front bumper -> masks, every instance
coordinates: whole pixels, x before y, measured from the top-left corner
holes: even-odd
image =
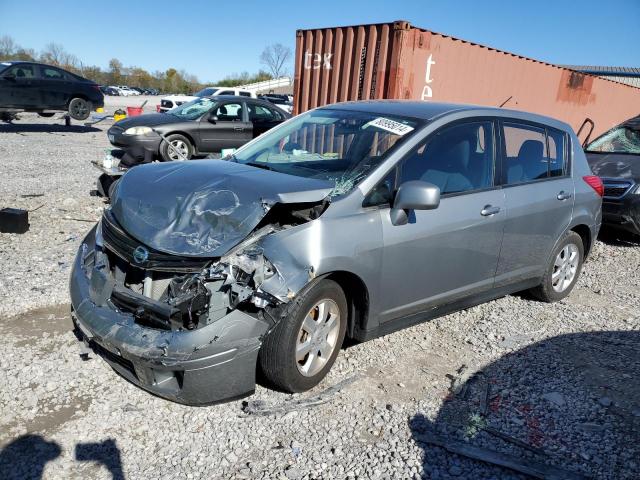
[[[159,147],[162,140],[160,136],[154,133],[153,135],[125,135],[121,129],[115,129],[112,127],[107,131],[108,138],[111,144],[116,147],[133,152],[136,156],[139,155],[144,156],[144,150],[156,155],[159,153]]]
[[[603,219],[603,224],[607,226],[627,231],[636,234],[640,234],[640,195],[636,194],[627,194],[622,199],[616,200],[609,200],[605,198],[602,205]]]
[[[91,279],[92,272],[85,267],[85,260],[93,254],[95,228],[86,237],[74,263],[70,281],[70,287],[74,333],[106,361],[119,374],[136,385],[158,396],[186,405],[206,405],[250,395],[255,389],[256,361],[262,337],[269,327],[266,322],[237,310],[232,311],[224,317],[207,326],[192,330],[160,330],[139,325],[135,321],[133,315],[119,310],[107,300],[105,306],[98,306],[92,299],[99,283]]]

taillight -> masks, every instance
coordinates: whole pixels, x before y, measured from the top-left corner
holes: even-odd
[[[600,177],[591,175],[592,176],[583,176],[583,180],[590,186],[592,187],[597,194],[602,198],[604,194],[604,186],[602,181]]]

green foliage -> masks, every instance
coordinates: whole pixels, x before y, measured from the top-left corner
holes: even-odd
[[[25,49],[18,45],[10,36],[5,35],[0,37],[0,60],[15,60],[38,61],[60,67],[94,81],[101,85],[127,85],[131,87],[154,88],[162,92],[191,94],[203,88],[207,85],[216,85],[229,87],[268,80],[273,78],[271,74],[262,70],[255,74],[243,73],[229,75],[219,82],[202,84],[195,75],[190,74],[183,70],[178,70],[171,68],[164,71],[149,72],[139,66],[131,66],[125,67],[120,60],[113,58],[109,61],[108,67],[105,71],[98,66],[84,65],[76,56],[66,51],[60,44],[49,43],[42,52],[38,53],[32,49]]]
[[[261,70],[256,74],[251,75],[247,72],[243,72],[240,74],[232,74],[217,82],[216,83],[217,86],[226,87],[233,87],[246,84],[260,82],[272,79],[272,75],[265,71]]]

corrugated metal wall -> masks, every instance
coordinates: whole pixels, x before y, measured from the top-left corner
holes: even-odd
[[[543,114],[564,120],[577,130],[588,116],[595,122],[595,128],[592,137],[631,117],[640,113],[640,89],[519,56],[414,27],[407,22],[400,22],[297,31],[296,60],[294,87],[294,108],[297,113],[319,106],[340,101],[391,98],[468,103],[517,109]]]

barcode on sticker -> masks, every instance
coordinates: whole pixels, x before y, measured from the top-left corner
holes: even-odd
[[[379,117],[371,121],[366,124],[365,127],[371,126],[379,128],[395,134],[401,136],[402,136],[414,130],[414,128],[408,125],[382,117]]]

